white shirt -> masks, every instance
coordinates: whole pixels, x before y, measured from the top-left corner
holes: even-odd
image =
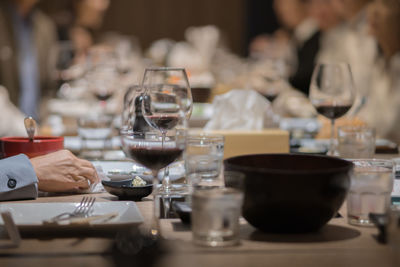
[[[26,136],[26,131],[24,125],[24,116],[22,112],[15,106],[11,102],[9,98],[8,91],[2,86],[0,86],[0,136]]]
[[[385,138],[400,143],[400,53],[397,53],[389,62],[385,62],[382,58],[376,65],[371,76],[371,90],[365,106],[361,111],[359,115],[368,125],[376,128],[377,134],[380,137]]]
[[[354,80],[355,89],[357,93],[357,97],[352,109],[348,114],[355,115],[362,105],[369,93],[371,75],[377,55],[377,44],[373,37],[368,34],[368,26],[366,10],[364,9],[350,21],[342,24],[324,34],[321,43],[321,52],[318,57],[318,62],[348,62],[351,68]]]

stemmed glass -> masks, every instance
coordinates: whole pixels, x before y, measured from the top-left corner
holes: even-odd
[[[331,120],[331,130],[330,145],[328,155],[335,155],[334,135],[335,133],[335,119],[343,116],[349,111],[353,104],[355,97],[355,89],[351,70],[349,64],[345,63],[320,63],[315,67],[312,78],[309,97],[312,104],[316,108],[317,112]]]
[[[174,130],[162,133],[162,137],[159,131],[149,131],[144,133],[131,130],[125,131],[122,135],[122,143],[125,151],[127,151],[128,156],[143,166],[148,168],[152,171],[153,179],[153,194],[154,198],[153,207],[153,218],[151,228],[151,235],[157,238],[160,234],[160,230],[158,217],[156,213],[156,207],[155,205],[158,187],[158,174],[161,169],[166,167],[182,155],[186,145],[186,129],[174,129]]]
[[[191,115],[193,103],[189,81],[185,69],[181,68],[149,68],[145,70],[142,84],[144,95],[142,103],[142,111],[145,119],[149,125],[161,132],[163,141],[167,131],[178,127],[187,128],[187,121]],[[169,171],[167,166],[164,174],[163,185],[159,191],[167,193],[173,190],[169,178]]]

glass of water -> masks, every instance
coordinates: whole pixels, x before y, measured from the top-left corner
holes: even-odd
[[[102,158],[104,151],[107,145],[107,141],[109,141],[112,133],[112,125],[113,117],[109,115],[99,114],[94,115],[89,115],[78,119],[78,133],[81,139],[81,156],[85,158],[96,159]]]
[[[385,214],[389,211],[391,200],[391,193],[393,189],[394,172],[393,171],[393,162],[389,160],[373,159],[358,159],[352,161],[355,166],[354,168],[354,172],[351,178],[351,185],[347,200],[348,223],[361,226],[373,226],[373,223],[369,219],[369,213]]]
[[[197,135],[189,135],[187,141],[187,148],[185,156],[185,170],[188,177],[194,174],[200,177],[202,181],[210,182],[214,182],[219,179],[222,167],[222,163],[224,154],[224,135],[204,134],[199,134]]]
[[[233,188],[216,188],[212,189],[203,189],[195,190],[192,196],[192,228],[193,242],[198,245],[216,247],[237,245],[239,242],[239,218],[241,214],[241,208],[243,201],[243,192]]]
[[[343,158],[355,159],[362,158],[372,158],[375,153],[375,129],[370,127],[362,126],[343,126],[338,128],[338,149],[339,155]]]

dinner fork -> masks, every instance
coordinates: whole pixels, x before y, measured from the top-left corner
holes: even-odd
[[[44,221],[44,223],[55,223],[73,218],[82,217],[86,217],[91,211],[93,206],[96,199],[95,197],[83,197],[81,201],[78,206],[77,206],[73,212],[65,212],[58,215],[48,220]]]

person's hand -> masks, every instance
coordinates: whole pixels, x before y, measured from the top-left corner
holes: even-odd
[[[99,179],[96,171],[90,162],[76,157],[68,150],[61,150],[56,152],[33,158],[30,159],[34,169],[38,178],[38,184],[39,190],[49,192],[57,192],[72,191],[80,189],[88,189],[91,183],[98,183]]]

